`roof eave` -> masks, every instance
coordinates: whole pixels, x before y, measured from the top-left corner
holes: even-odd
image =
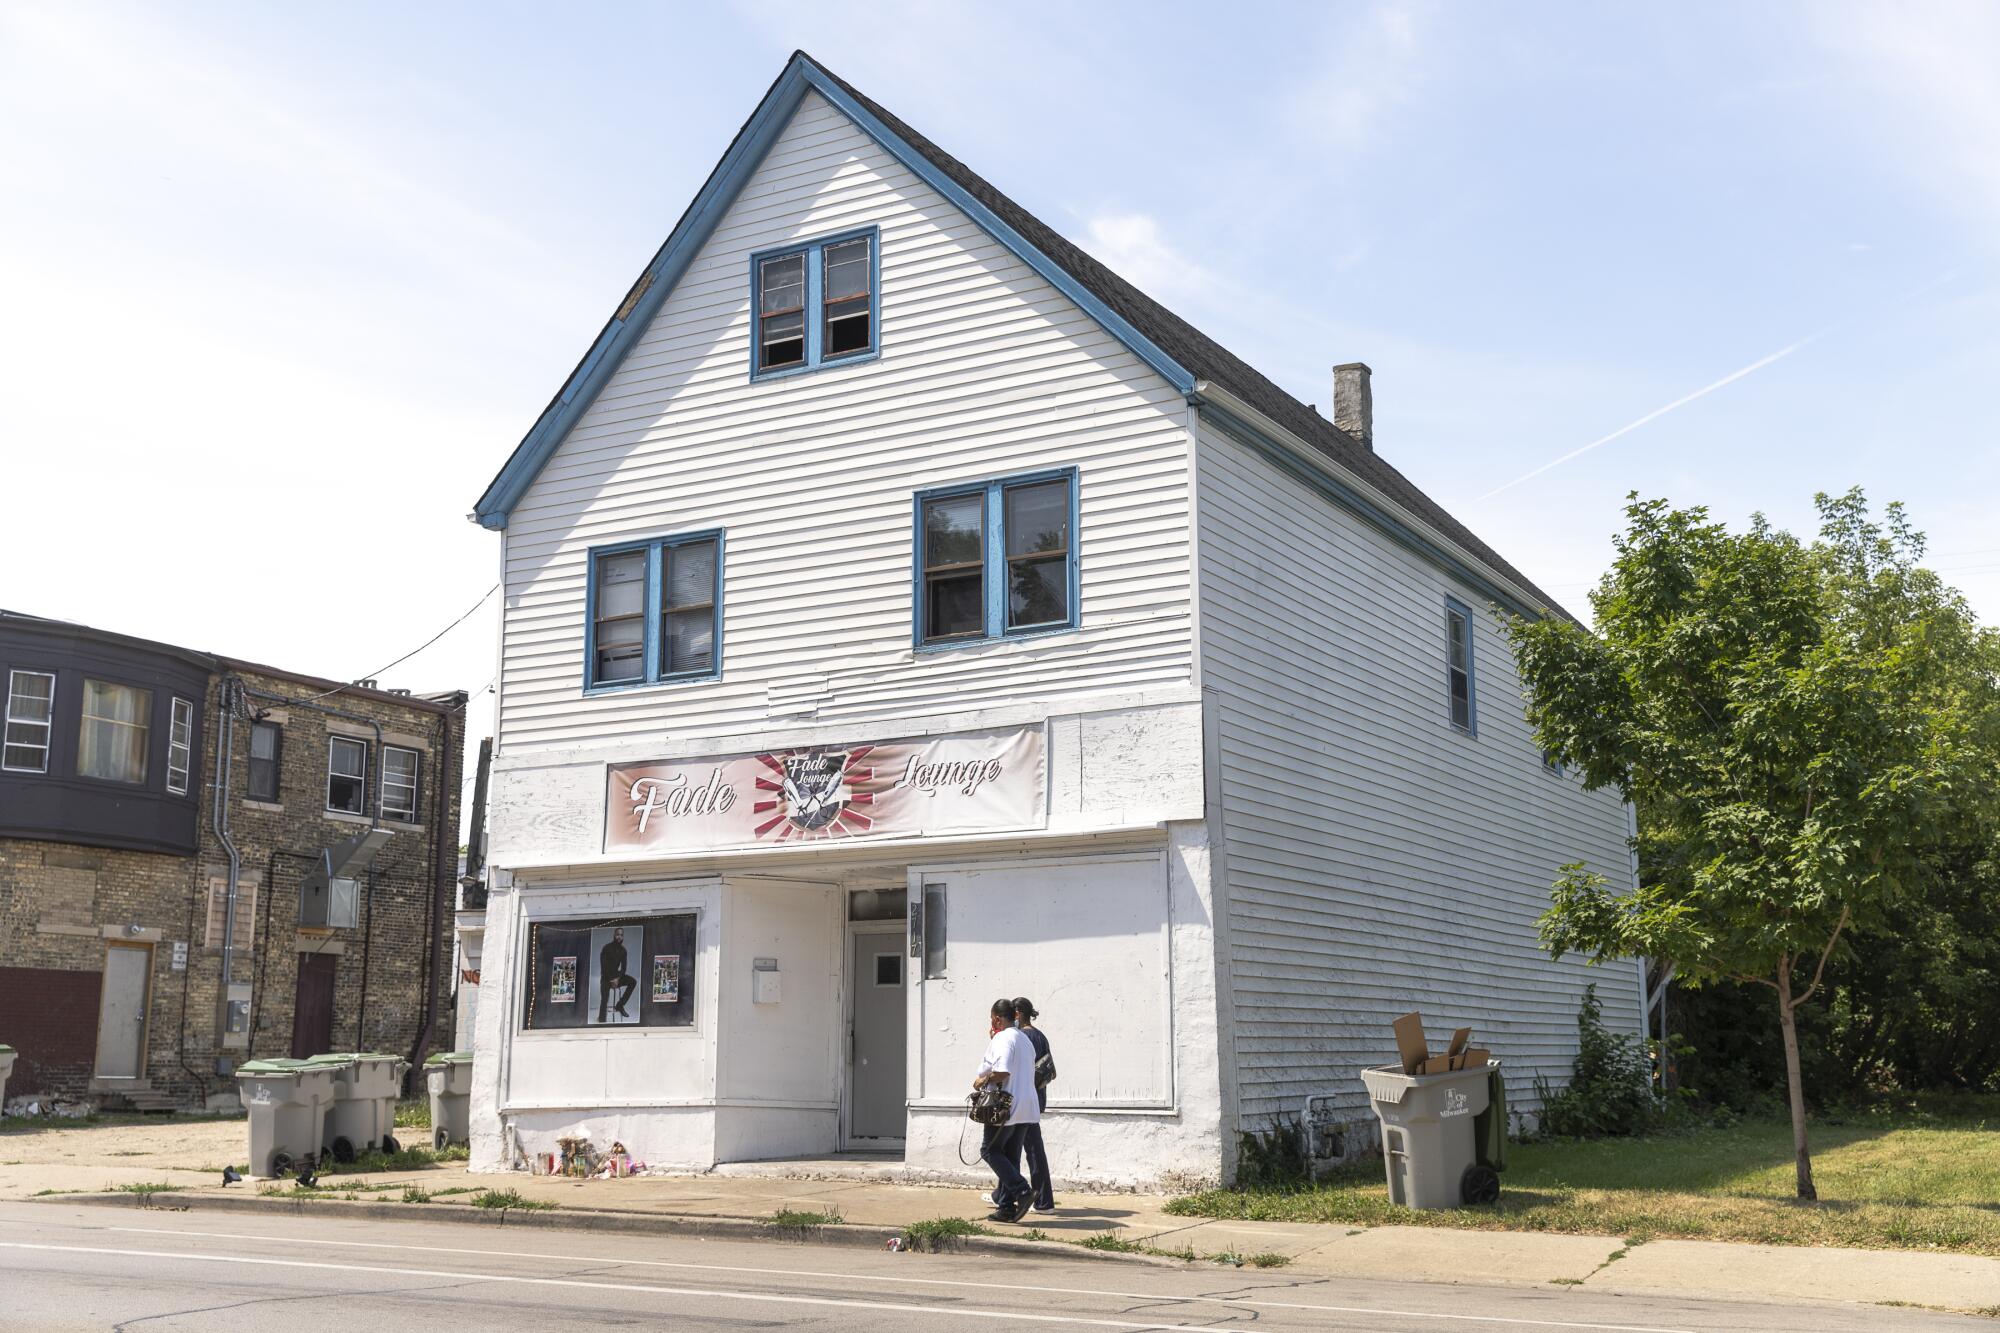
[[[1190,397],[1206,417],[1232,438],[1246,445],[1341,508],[1353,514],[1409,550],[1456,577],[1490,601],[1515,614],[1537,620],[1548,616],[1575,619],[1490,565],[1342,465],[1325,451],[1314,447],[1221,385],[1204,379],[1195,384]]]

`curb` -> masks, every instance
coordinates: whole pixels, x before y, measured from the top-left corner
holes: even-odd
[[[622,1233],[687,1238],[744,1240],[885,1250],[890,1239],[901,1236],[902,1228],[843,1223],[806,1227],[782,1227],[765,1220],[562,1207],[546,1210],[482,1209],[463,1204],[408,1204],[373,1201],[213,1194],[173,1191],[147,1197],[122,1192],[49,1196],[47,1202],[174,1212],[284,1213],[313,1216],[350,1215],[372,1220],[449,1222],[463,1225]],[[1094,1260],[1177,1268],[1187,1267],[1183,1261],[1159,1256],[1090,1249],[1063,1241],[1036,1241],[1002,1236],[949,1237],[936,1251],[907,1251]]]

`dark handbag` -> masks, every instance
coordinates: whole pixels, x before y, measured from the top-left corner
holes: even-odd
[[[968,1094],[968,1115],[971,1120],[989,1126],[1005,1126],[1011,1118],[1013,1098],[1004,1088],[990,1084]]]
[[[1037,1059],[1034,1070],[1034,1086],[1039,1090],[1053,1082],[1057,1076],[1057,1070],[1052,1054],[1044,1054]]]

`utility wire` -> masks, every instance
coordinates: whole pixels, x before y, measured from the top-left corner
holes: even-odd
[[[362,676],[359,680],[370,680],[378,678],[387,671],[417,655],[439,640],[479,610],[501,586],[496,582],[464,613],[417,647],[379,668]],[[303,701],[309,703],[338,694],[356,684],[358,680],[334,688]]]

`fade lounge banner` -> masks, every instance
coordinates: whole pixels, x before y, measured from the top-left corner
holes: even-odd
[[[608,778],[605,850],[691,851],[829,840],[1036,828],[1045,823],[1046,761],[1043,729],[1024,729],[840,747],[816,747],[721,758],[611,766]]]

